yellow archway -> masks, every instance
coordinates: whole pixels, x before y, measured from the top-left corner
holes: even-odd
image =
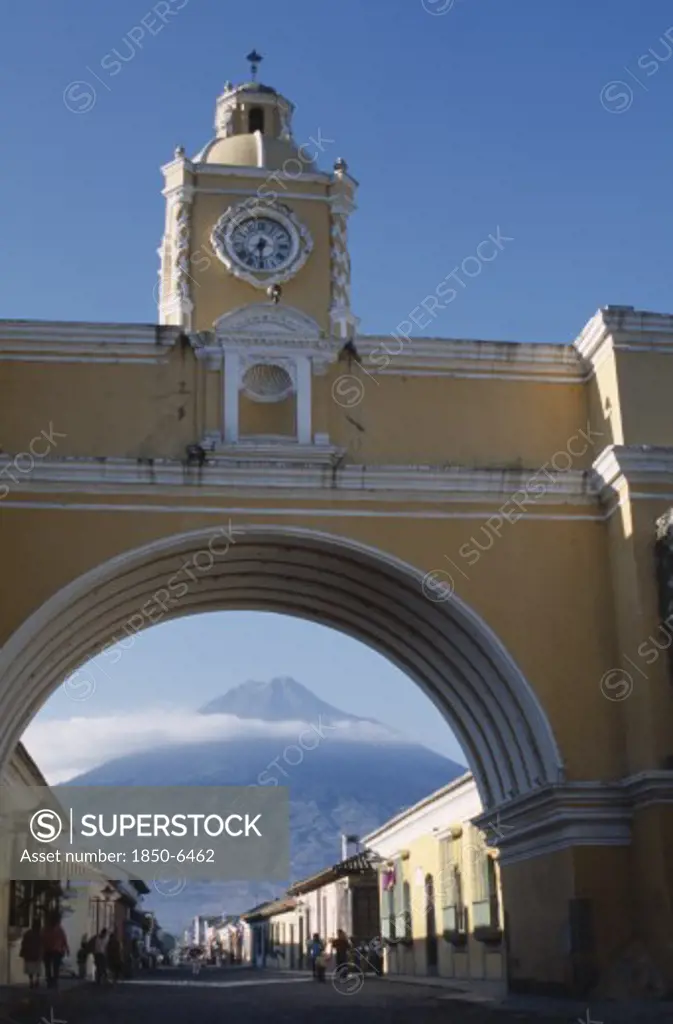
[[[386,656],[414,680],[442,713],[459,738],[487,809],[563,779],[560,753],[543,710],[518,667],[489,627],[454,594],[448,602],[428,599],[423,573],[396,559],[355,542],[315,531],[250,526],[244,529],[218,528],[191,532],[156,541],[105,562],[57,592],[16,631],[0,654],[3,713],[0,717],[0,757],[7,757],[30,719],[58,685],[81,664],[123,636],[149,626],[160,608],[164,618],[224,609],[249,609],[286,613],[325,624],[359,639]]]

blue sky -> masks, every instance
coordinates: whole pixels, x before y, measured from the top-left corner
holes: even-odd
[[[438,336],[569,342],[598,307],[608,303],[671,311],[670,228],[671,110],[673,11],[664,1],[578,0],[389,0],[385,3],[248,0],[238,5],[216,0],[166,0],[173,12],[162,28],[151,0],[118,0],[113,4],[36,0],[4,9],[1,126],[5,185],[0,192],[2,316],[10,318],[152,322],[163,212],[160,169],[180,143],[193,155],[211,136],[215,99],[225,80],[246,80],[245,54],[254,46],[265,56],[260,77],[296,103],[296,141],[320,135],[327,140],[324,167],[342,155],[360,184],[358,211],[352,219],[353,306],[367,333],[388,333],[493,232],[511,239],[424,332]],[[246,678],[288,673],[349,710],[386,719],[455,756],[456,747],[428,702],[397,671],[357,644],[297,622],[260,625],[258,617],[229,615],[154,628],[120,661],[114,681],[103,681],[77,714],[111,714],[130,702],[194,706]],[[74,701],[61,690],[44,713],[70,718]],[[114,76],[115,52],[127,58]]]
[[[664,311],[671,309],[668,214],[672,136],[668,129],[673,82],[673,59],[653,66],[650,47],[663,59],[671,50],[662,36],[673,23],[673,9],[662,1],[515,0],[389,0],[385,3],[248,0],[243,5],[214,0],[169,0],[175,13],[157,35],[139,28],[143,19],[157,31],[153,0],[118,0],[113,4],[35,0],[4,9],[1,125],[6,183],[0,195],[2,316],[153,322],[158,243],[164,226],[160,168],[180,142],[193,154],[211,135],[214,101],[225,80],[246,78],[245,54],[254,46],[265,56],[262,78],[296,102],[295,135],[304,141],[319,129],[335,143],[325,151],[326,166],[342,155],[360,184],[358,213],[351,219],[355,309],[365,331],[387,333],[496,228],[515,240],[444,310],[427,334],[535,341],[571,340],[598,307],[610,303]],[[77,80],[95,86],[95,104],[85,114],[68,111],[63,92]],[[130,59],[113,78],[109,70],[115,49]],[[82,107],[82,88],[69,94],[71,106]]]

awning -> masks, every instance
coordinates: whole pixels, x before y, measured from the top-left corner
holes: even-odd
[[[332,870],[337,877],[367,874],[373,871],[376,863],[381,859],[373,851],[365,850],[346,859],[333,866]]]

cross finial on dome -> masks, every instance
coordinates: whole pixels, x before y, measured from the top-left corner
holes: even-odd
[[[256,77],[259,65],[263,58],[254,48],[247,56],[246,59],[251,63],[251,70],[252,82],[256,81]]]

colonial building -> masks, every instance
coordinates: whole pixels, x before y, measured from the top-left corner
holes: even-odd
[[[59,912],[68,940],[71,955],[64,960],[63,972],[77,973],[76,953],[83,935],[91,937],[104,928],[116,932],[120,939],[132,939],[142,932],[141,924],[145,920],[139,909],[141,898],[150,891],[142,880],[110,880],[103,872],[91,866],[70,865],[68,876],[64,876],[62,865],[39,865],[43,877],[35,880],[0,881],[0,984],[24,983],[23,965],[19,955],[22,936],[36,918],[43,924],[50,913]],[[18,745],[0,777],[1,787],[48,786],[45,778],[22,744]],[[11,856],[11,840],[0,838],[0,857]],[[31,846],[30,835],[25,844]]]
[[[344,631],[401,665],[441,711],[462,745],[483,805],[480,827],[499,821],[499,863],[507,920],[509,984],[516,990],[587,993],[641,950],[662,991],[673,990],[673,685],[669,658],[673,535],[673,316],[622,305],[604,306],[562,344],[526,344],[435,337],[436,326],[461,286],[509,242],[496,228],[458,268],[443,268],[411,310],[384,310],[387,336],[361,334],[352,301],[349,226],[359,186],[335,145],[310,126],[296,138],[291,101],[256,78],[256,65],[249,81],[225,87],[216,102],[214,135],[196,154],[178,149],[163,169],[165,224],[160,253],[158,324],[0,321],[0,542],[5,588],[13,596],[0,607],[0,764],[6,765],[36,708],[87,659],[147,626],[186,614],[241,608],[297,615]],[[394,196],[411,210],[420,178]],[[488,907],[476,910],[492,930]]]
[[[297,901],[290,897],[283,897],[260,905],[240,916],[244,926],[242,941],[243,960],[257,967],[301,967],[301,947],[299,943],[300,920],[297,910]]]
[[[385,970],[388,975],[447,978],[473,986],[481,982],[505,984],[506,972],[504,918],[495,834],[489,839],[471,823],[483,811],[474,778],[468,773],[406,810],[363,839],[365,846],[380,856],[381,935],[384,947]]]
[[[298,881],[291,886],[287,893],[297,900],[299,927],[299,947],[305,955],[306,943],[314,933],[318,933],[323,941],[328,942],[342,929],[355,944],[371,941],[379,932],[379,899],[377,873],[363,854],[356,851],[347,856],[348,851],[344,849],[345,856],[340,862],[308,878]]]
[[[342,929],[355,945],[369,943],[378,936],[380,927],[378,881],[377,872],[363,852],[352,852],[349,857],[346,843],[342,847],[343,857],[339,862],[307,878],[294,882],[283,898],[260,905],[242,916],[248,930],[245,945],[245,956],[248,961],[261,965],[292,969],[308,968],[307,945],[316,932],[327,947]]]

